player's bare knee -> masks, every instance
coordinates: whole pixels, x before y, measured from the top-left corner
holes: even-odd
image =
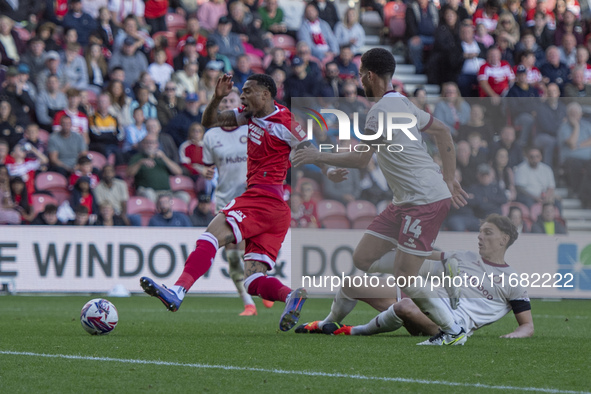
[[[416,305],[414,303],[411,299],[407,298],[404,298],[398,302],[394,304],[394,311],[399,318],[403,319],[406,317],[411,316],[417,309]]]
[[[366,254],[362,252],[361,252],[356,249],[353,254],[353,262],[355,267],[360,270],[364,272],[366,272],[373,263],[375,259],[368,259]]]

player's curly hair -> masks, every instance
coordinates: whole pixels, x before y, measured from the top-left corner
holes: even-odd
[[[396,65],[395,59],[391,51],[381,48],[372,48],[364,53],[361,58],[361,61],[363,68],[376,74],[381,77],[391,78],[395,71]]]
[[[250,80],[256,81],[258,85],[260,85],[266,88],[271,94],[272,98],[275,98],[277,91],[276,85],[274,81],[271,76],[264,74],[253,74],[247,78],[247,81]]]
[[[491,214],[484,219],[484,223],[490,223],[498,227],[500,231],[508,235],[509,239],[507,246],[508,249],[515,241],[518,237],[518,232],[515,226],[508,217],[502,216],[498,214]]]

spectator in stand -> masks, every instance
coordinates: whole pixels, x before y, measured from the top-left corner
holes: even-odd
[[[532,31],[528,29],[523,32],[520,40],[516,46],[516,53],[521,53],[523,58],[528,50],[533,53],[535,57],[534,65],[539,69],[541,65],[545,63],[545,53],[541,46],[537,44],[536,39]],[[529,64],[521,63],[523,64],[530,69]],[[529,83],[532,83],[531,79]]]
[[[35,26],[37,19],[37,15],[41,13],[42,9],[42,2],[31,0],[20,0],[16,2],[6,0],[0,2],[0,14],[5,16],[10,19],[23,25],[31,24]]]
[[[504,35],[499,36],[496,41],[498,47],[501,52],[501,60],[509,63],[511,67],[515,67],[515,63],[513,47],[510,43],[508,38]]]
[[[74,167],[79,156],[86,154],[88,149],[84,138],[79,134],[72,131],[72,119],[67,115],[60,117],[60,129],[52,133],[49,139],[48,154],[50,162],[50,170],[58,172],[67,177],[74,171]]]
[[[0,131],[1,137],[4,141],[8,143],[10,149],[16,145],[20,139],[22,135],[22,126],[18,125],[16,121],[16,117],[12,112],[12,108],[11,104],[7,101],[2,99],[0,102]]]
[[[461,125],[466,124],[470,119],[470,106],[460,95],[458,86],[453,82],[447,82],[442,85],[442,91],[441,95],[442,99],[436,105],[434,111],[433,116],[445,123],[449,127],[453,137],[456,138]]]
[[[558,47],[560,55],[560,61],[568,66],[566,67],[572,68],[576,62],[576,46],[577,44],[575,36],[571,33],[568,33],[563,36],[561,45]]]
[[[589,50],[583,46],[578,46],[576,54],[576,62],[572,69],[574,69],[578,67],[584,69],[585,81],[586,84],[591,83],[591,65],[588,63],[589,59]]]
[[[163,90],[165,85],[170,79],[174,71],[173,67],[166,63],[166,52],[162,49],[160,49],[155,52],[155,62],[149,65],[148,71],[154,80],[160,90]]]
[[[11,106],[12,112],[16,119],[16,124],[23,127],[27,125],[31,122],[31,115],[35,107],[34,103],[26,90],[25,92],[23,82],[20,80],[17,67],[11,65],[6,74],[6,79],[4,83],[4,89],[2,92],[2,100],[8,102]]]
[[[485,142],[479,132],[473,132],[468,135],[467,140],[471,150],[470,163],[475,167],[483,163],[488,163],[488,155],[489,151],[487,147]]]
[[[215,171],[215,168],[205,165],[203,161],[203,139],[205,131],[202,125],[198,123],[192,123],[189,128],[187,140],[180,145],[179,150],[180,164],[190,173],[192,178],[196,181],[199,176],[205,176],[208,180],[212,178]]]
[[[132,99],[125,94],[123,83],[116,80],[110,82],[106,90],[111,100],[111,106],[108,112],[116,118],[120,127],[125,128],[129,126],[133,123],[132,118],[130,115],[130,110]]]
[[[290,73],[290,68],[287,61],[286,56],[285,50],[283,48],[275,47],[270,50],[271,59],[270,63],[264,73],[271,75],[276,69],[282,70],[286,75]]]
[[[155,118],[157,117],[157,112],[155,104],[152,102],[150,102],[150,93],[147,88],[141,87],[136,90],[136,100],[131,103],[130,110],[132,115],[135,108],[141,108],[143,111],[146,119]]]
[[[575,15],[572,10],[567,8],[563,16],[563,19],[558,24],[556,29],[554,33],[554,41],[555,45],[560,45],[563,41],[563,37],[567,34],[573,34],[575,38],[577,46],[584,44],[585,35],[585,31],[583,27]]]
[[[112,53],[116,35],[117,36],[119,31],[119,27],[113,22],[110,11],[105,7],[101,7],[99,10],[98,27],[96,31],[102,40],[104,47],[110,52]]]
[[[205,67],[205,69],[200,79],[198,88],[199,94],[202,104],[204,104],[212,99],[214,94],[217,82],[222,73],[222,63],[218,61],[210,61]]]
[[[530,231],[529,227],[525,222],[523,218],[523,213],[520,208],[516,206],[512,206],[509,210],[508,216],[511,221],[517,230],[518,234],[527,233],[531,232]]]
[[[125,18],[123,25],[123,29],[119,30],[117,36],[115,36],[113,50],[116,51],[122,47],[126,38],[134,38],[134,49],[141,51],[146,55],[148,55],[155,45],[154,41],[148,33],[138,28],[138,22],[136,18],[132,16],[129,16]]]
[[[74,186],[70,199],[70,205],[75,212],[79,206],[83,206],[88,209],[88,215],[97,215],[99,212],[98,205],[95,198],[92,190],[90,186],[91,182],[89,176],[82,176],[77,179],[76,183]]]
[[[306,212],[303,203],[301,195],[297,193],[292,193],[289,200],[291,209],[291,223],[290,227],[295,228],[319,228],[319,223],[317,220],[316,215],[312,215],[308,212]]]
[[[208,39],[206,46],[207,56],[203,56],[199,58],[199,72],[201,77],[207,66],[210,63],[214,64],[216,62],[221,63],[221,68],[225,73],[229,73],[232,71],[232,67],[229,58],[223,55],[219,54],[219,47],[215,40]]]
[[[28,47],[27,51],[23,54],[20,60],[21,64],[25,64],[29,66],[30,71],[31,75],[36,76],[44,69],[45,65],[45,43],[38,37],[33,37],[28,43]]]
[[[233,69],[236,65],[237,57],[245,53],[244,47],[239,35],[231,32],[232,26],[230,19],[226,16],[221,16],[219,20],[216,30],[209,36],[208,40],[213,40],[219,48],[219,54],[226,56],[229,60]]]
[[[82,11],[88,14],[93,18],[96,19],[99,17],[100,9],[108,7],[108,0],[82,0]]]
[[[90,226],[91,224],[90,222],[89,211],[88,207],[84,205],[78,205],[74,210],[75,215],[75,219],[71,220],[66,223],[67,225],[84,226]]]
[[[480,8],[476,10],[472,17],[474,25],[476,26],[479,24],[484,24],[488,32],[492,34],[496,30],[499,17],[498,12],[501,8],[501,3],[497,0],[487,0],[484,7]]]
[[[508,201],[515,201],[517,194],[513,170],[508,166],[509,160],[509,155],[507,150],[503,148],[499,148],[495,153],[492,165],[496,181],[497,181],[500,188],[504,191]]]
[[[65,58],[62,64],[62,71],[69,84],[70,87],[80,90],[85,90],[88,86],[88,77],[87,66],[84,58],[80,55],[81,47],[79,43],[70,43],[65,50]]]
[[[186,105],[185,110],[181,112],[169,122],[165,132],[173,137],[176,145],[179,146],[187,139],[187,131],[192,123],[200,123],[201,115],[199,108],[201,103],[197,94],[188,94],[185,99]]]
[[[459,34],[459,25],[456,11],[449,7],[442,8],[442,19],[434,34],[434,38],[433,49],[429,59],[429,67],[427,67],[427,73],[429,80],[434,83],[441,84],[447,82],[455,82],[460,74],[463,63],[463,51]]]
[[[19,143],[24,144],[29,143],[39,151],[39,152],[44,153],[47,151],[47,143],[40,140],[39,137],[39,126],[32,123],[27,126],[24,131],[23,138]],[[37,155],[31,150],[27,152],[27,158],[34,159]],[[41,168],[44,172],[47,167],[43,166]]]
[[[123,83],[123,94],[131,98],[134,98],[134,93],[130,84],[125,83],[125,76],[126,78],[125,70],[121,67],[114,67],[109,73],[108,80],[109,78],[110,83],[116,81]],[[107,90],[109,87],[107,85]]]
[[[338,56],[333,60],[337,65],[339,69],[340,77],[343,79],[353,78],[351,79],[357,80],[359,76],[359,70],[356,64],[353,62],[354,54],[350,45],[347,44],[340,47],[340,51]]]
[[[591,85],[585,81],[585,68],[578,67],[573,69],[571,75],[572,79],[570,83],[566,84],[564,88],[564,92],[563,96],[566,97],[574,98],[591,97]]]
[[[525,67],[527,75],[527,83],[534,88],[541,92],[545,92],[545,86],[542,82],[542,75],[539,69],[535,66],[536,62],[536,58],[534,52],[528,50],[524,50],[521,54],[519,58],[519,62],[514,71],[515,73],[519,66]]]
[[[285,34],[287,31],[287,27],[284,21],[284,12],[282,8],[278,6],[278,0],[266,0],[263,7],[258,8],[258,12],[261,17],[262,21],[261,28],[265,31],[270,32],[274,34]]]
[[[172,137],[168,134],[161,133],[161,126],[159,121],[155,118],[151,118],[146,121],[146,129],[148,135],[156,135],[158,139],[159,145],[159,149],[163,151],[166,156],[171,159],[174,163],[180,164],[179,157],[179,151]]]
[[[339,21],[339,17],[338,14],[337,9],[333,1],[321,0],[312,0],[311,4],[314,4],[318,10],[318,15],[320,19],[326,21],[332,30],[334,30],[336,25]]]
[[[475,35],[474,37],[477,42],[481,44],[487,49],[494,45],[494,38],[488,31],[484,23],[480,23],[476,25],[475,31]]]
[[[302,182],[300,193],[301,197],[301,203],[303,210],[303,215],[307,222],[309,223],[308,228],[315,228],[319,227],[319,221],[317,213],[317,205],[313,198],[314,190],[312,184],[309,182]]]
[[[459,232],[472,231],[479,231],[480,225],[480,221],[474,214],[473,209],[471,204],[467,204],[462,207],[457,208],[451,207],[448,215],[445,220],[443,227],[449,231]],[[455,179],[463,185],[464,185],[464,181],[462,178],[462,172],[457,168],[456,170]],[[474,169],[474,173],[476,173],[476,169]],[[467,143],[463,140],[462,143]]]
[[[306,65],[306,70],[308,74],[317,77],[319,81],[321,77],[321,66],[317,61],[312,59],[312,52],[309,45],[304,41],[299,41],[296,45],[296,56],[300,58]],[[286,73],[289,77],[290,72]]]
[[[102,203],[104,204],[99,204],[99,215],[95,224],[97,226],[123,226],[127,225],[122,217],[116,215],[112,205],[108,202]]]
[[[144,16],[147,24],[150,28],[150,32],[153,36],[156,32],[167,31],[166,19],[166,15],[168,11],[169,5],[169,0],[145,0],[145,11]]]
[[[89,141],[88,130],[89,132],[88,119],[78,108],[81,102],[80,91],[74,88],[71,88],[66,92],[68,104],[66,108],[56,113],[53,122],[52,130],[55,132],[61,130],[61,117],[67,116],[71,119],[72,125],[72,131],[82,136],[87,144]]]
[[[228,13],[226,2],[223,0],[212,0],[204,3],[199,7],[197,14],[198,19],[202,28],[206,30],[209,33],[213,33],[216,29],[219,21],[221,17],[226,16]]]
[[[4,168],[8,158],[8,160],[9,164],[11,160],[9,154],[10,151],[8,142],[4,139],[0,139],[0,165],[4,166]]]
[[[9,177],[8,172],[6,168],[3,164],[0,164],[0,224],[21,224],[21,216],[19,212],[15,209],[11,191]]]
[[[180,54],[174,58],[173,62],[174,70],[182,70],[187,64],[194,63],[198,62],[200,57],[201,56],[207,56],[207,51],[204,55],[199,55],[197,48],[197,41],[192,36],[188,36],[184,42],[184,44]],[[206,50],[205,43],[204,45],[205,52]]]
[[[137,100],[137,94],[135,94],[139,88],[145,88],[148,90],[149,98],[149,102],[156,105],[162,94],[156,83],[150,74],[146,71],[141,73],[139,79],[133,86],[133,90],[135,95]]]
[[[556,83],[562,91],[565,85],[569,80],[569,76],[570,70],[567,65],[561,62],[559,49],[554,46],[549,46],[546,51],[546,58],[547,62],[541,66],[540,70],[543,76],[543,80],[546,85],[550,83]]]
[[[334,28],[334,31],[337,42],[340,46],[349,45],[354,54],[361,54],[361,49],[365,44],[365,31],[359,22],[359,18],[355,8],[348,8],[345,13],[342,21],[337,22]]]
[[[122,27],[127,17],[130,16],[137,18],[141,26],[146,25],[144,18],[145,10],[145,5],[144,1],[140,0],[110,0],[108,8],[111,13],[111,17],[113,21],[117,26]]]
[[[147,134],[147,130],[145,124],[145,117],[143,109],[138,107],[134,109],[133,116],[134,122],[125,129],[125,142],[123,147],[123,151],[133,154],[137,153],[139,147],[139,143],[144,139]]]
[[[521,65],[516,68],[516,82],[511,88],[507,94],[507,112],[510,114],[513,125],[521,130],[520,134],[519,141],[522,146],[528,146],[531,132],[535,122],[535,118],[536,108],[538,104],[539,93],[537,89],[529,85],[527,70],[525,66]]]
[[[508,165],[510,168],[514,168],[521,163],[522,163],[523,159],[522,145],[516,140],[516,134],[515,129],[511,126],[507,125],[501,129],[500,135],[500,139],[492,144],[492,148],[490,149],[491,159],[496,155],[497,150],[503,148],[507,150],[509,154],[509,160]]]
[[[53,38],[56,29],[56,25],[50,21],[51,22],[46,22],[38,26],[36,30],[36,36],[40,38],[45,44],[45,49],[48,51],[58,51],[61,49]],[[64,16],[67,11],[67,1],[66,4],[66,8],[64,8]],[[57,2],[61,2],[64,0],[57,0]],[[50,20],[50,18],[45,18],[46,20]],[[53,14],[52,17],[56,17]]]
[[[127,170],[127,175],[134,178],[136,189],[136,195],[146,197],[156,203],[157,196],[163,193],[170,192],[170,188],[169,175],[181,175],[182,171],[181,167],[165,155],[163,151],[159,149],[159,142],[157,136],[152,134],[147,134],[140,144],[140,152],[131,157]],[[189,203],[189,195],[185,192],[177,191],[178,197]]]
[[[559,221],[555,219],[556,211],[554,204],[550,203],[544,203],[543,205],[542,212],[538,219],[532,226],[531,232],[536,233],[549,235],[562,234],[567,234],[567,230],[565,226]]]
[[[35,219],[31,223],[31,225],[61,225],[57,217],[57,206],[54,204],[47,204],[42,212],[37,215]]]
[[[345,205],[346,205],[350,202],[357,200],[361,194],[361,189],[360,185],[361,177],[360,170],[355,168],[350,169],[346,179],[341,182],[337,183],[329,181],[325,174],[322,175],[322,183],[324,186],[323,194],[325,198],[339,201]],[[351,140],[341,140],[338,142],[340,149],[349,149],[353,143]]]
[[[256,14],[249,12],[247,6],[243,3],[239,1],[235,1],[229,4],[229,14],[228,16],[232,25],[231,32],[238,34],[245,47],[248,48],[251,53],[263,56],[265,51],[272,45],[272,34],[267,33],[260,28],[262,23],[260,17]]]
[[[99,179],[97,175],[93,173],[93,164],[89,156],[80,156],[77,161],[74,173],[70,175],[69,180],[69,189],[72,190],[75,186],[79,179],[84,176],[88,177],[89,181],[89,185],[92,190],[99,184]]]
[[[105,58],[100,45],[96,44],[92,44],[86,49],[86,53],[85,57],[89,84],[88,88],[97,94],[102,91],[107,77],[107,62]]]
[[[9,66],[18,65],[20,61],[20,56],[25,53],[25,43],[19,38],[18,34],[14,28],[14,21],[5,15],[0,16],[0,64],[8,67]]]
[[[155,227],[192,227],[191,220],[183,213],[173,211],[173,201],[171,193],[163,193],[158,196],[156,204],[157,213],[150,220],[148,226]]]
[[[292,68],[292,73],[285,82],[285,96],[284,100],[289,103],[292,97],[317,97],[319,96],[321,85],[320,87],[315,76],[308,74],[305,63],[298,57],[294,57],[291,62]]]
[[[93,191],[99,205],[110,204],[115,214],[123,220],[126,225],[130,225],[131,218],[128,219],[126,215],[127,209],[127,204],[129,199],[128,188],[126,182],[115,177],[115,171],[112,165],[107,164],[103,167],[102,174],[102,178]]]
[[[554,152],[557,145],[557,139],[558,131],[564,121],[566,121],[566,107],[560,98],[560,88],[554,83],[550,83],[547,87],[547,95],[545,101],[541,102],[536,112],[536,135],[534,141],[534,145],[539,147],[542,151],[543,155],[543,162],[552,167],[554,162]]]
[[[485,62],[484,58],[486,53],[486,48],[474,39],[474,27],[469,21],[461,24],[460,29],[460,43],[463,53],[463,65],[457,80],[462,97],[478,97],[477,87],[478,87],[477,75],[481,67]]]
[[[30,143],[25,142],[16,144],[12,149],[10,157],[7,157],[6,162],[6,166],[11,177],[18,177],[25,182],[27,191],[30,196],[35,192],[35,176],[37,171],[48,163],[48,158]],[[26,158],[30,151],[36,158]]]
[[[198,196],[198,204],[192,213],[190,219],[194,227],[207,227],[214,217],[211,204],[211,199],[210,195],[204,192],[200,192]]]
[[[569,189],[576,195],[579,195],[585,174],[591,166],[591,123],[583,118],[583,112],[581,106],[578,102],[572,102],[566,106],[566,121],[563,122],[558,132],[558,141],[561,167],[564,169],[565,176]]]
[[[491,47],[487,53],[487,62],[480,68],[477,79],[478,79],[480,90],[480,97],[491,97],[493,105],[498,105],[500,102],[500,97],[504,96],[509,89],[510,84],[514,81],[515,77],[510,65],[505,61],[501,61],[501,51],[496,47]]]
[[[313,56],[321,60],[327,57],[336,56],[339,52],[339,45],[330,25],[325,21],[319,18],[319,12],[317,6],[312,2],[305,5],[304,18],[300,27],[297,33],[297,40],[306,42],[311,50]]]
[[[512,14],[508,12],[504,12],[500,14],[495,32],[495,36],[498,42],[499,38],[503,37],[508,41],[508,45],[512,50],[518,42],[520,38],[520,28]]]
[[[529,147],[527,150],[527,159],[525,160],[515,168],[515,181],[517,192],[517,201],[522,203],[529,207],[537,203],[555,203],[555,197],[554,193],[555,187],[555,180],[552,168],[542,162],[542,155],[540,151],[537,147]]]
[[[340,74],[338,66],[335,62],[328,62],[325,67],[325,78],[323,82],[321,97],[340,97],[345,95],[345,92],[343,92],[343,85],[344,81],[340,78]],[[357,95],[357,88],[355,85],[352,90],[355,95]]]
[[[206,45],[207,39],[208,38],[201,33],[201,28],[200,23],[196,15],[191,14],[187,18],[186,34],[178,40],[177,49],[182,52],[183,52],[186,45],[191,45],[195,47],[195,52],[199,54],[199,56],[207,56]],[[175,64],[175,69],[180,69],[181,67],[177,68]],[[188,41],[190,37],[192,40]]]
[[[90,33],[94,31],[97,27],[97,23],[93,17],[83,11],[81,0],[69,0],[69,9],[62,22],[62,27],[66,30],[73,28],[78,34],[78,42],[83,46],[87,46]]]
[[[469,144],[466,140],[462,140],[457,143],[456,148],[456,166],[462,175],[461,185],[464,189],[477,182],[476,175],[476,166],[471,163],[471,149]]]
[[[115,51],[109,62],[109,71],[110,71],[117,67],[121,67],[125,73],[125,78],[124,82],[130,86],[138,81],[141,73],[147,70],[148,66],[147,59],[143,54],[136,50],[136,40],[131,37],[127,37],[123,42],[123,47],[119,50]]]
[[[157,116],[162,127],[166,127],[172,118],[174,118],[180,112],[184,110],[185,106],[185,100],[183,96],[177,94],[178,87],[174,81],[170,81],[165,84],[165,86],[162,98],[158,101],[157,110]]]
[[[494,173],[488,164],[484,163],[478,165],[477,170],[477,175],[478,183],[474,184],[467,189],[469,196],[467,200],[477,218],[482,219],[493,213],[501,215],[501,206],[508,201],[505,192],[494,179]]]
[[[100,153],[107,157],[114,153],[117,163],[123,163],[122,152],[118,145],[123,141],[125,134],[120,128],[116,118],[108,112],[111,105],[110,96],[105,93],[98,95],[96,113],[89,118],[90,130],[90,140],[89,149]]]
[[[251,66],[249,57],[245,54],[239,56],[237,60],[237,66],[234,71],[233,78],[234,86],[238,88],[241,92],[244,84],[249,76],[253,74],[253,71],[251,70]]]
[[[465,21],[468,23],[472,24],[471,14],[467,10],[465,4],[460,0],[448,0],[444,5],[452,9],[456,12],[458,18],[458,22],[461,23]],[[440,20],[443,14],[440,10]]]

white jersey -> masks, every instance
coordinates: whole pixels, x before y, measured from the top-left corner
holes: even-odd
[[[460,303],[457,310],[450,310],[457,322],[465,328],[468,333],[487,325],[496,322],[512,310],[511,301],[529,301],[527,290],[519,285],[511,286],[509,280],[511,273],[515,278],[516,272],[508,265],[500,265],[484,261],[478,253],[467,251],[450,251],[443,254],[447,258],[453,255],[459,262],[460,278],[467,277],[467,286],[462,282]],[[426,261],[421,269],[421,275],[425,276],[427,271],[440,276],[443,266],[440,261]],[[437,289],[443,300],[448,300],[448,295],[442,287]]]
[[[230,202],[231,200],[240,195],[246,190],[247,160],[247,148],[248,126],[240,126],[231,130],[218,127],[209,129],[205,134],[203,142],[203,162],[208,165],[215,164],[219,174],[219,178],[218,185],[215,192],[216,202],[216,211],[218,211]]]
[[[388,92],[368,112],[365,128],[371,134],[375,134],[379,129],[379,125],[382,125],[384,138],[377,143],[389,145],[396,144],[403,147],[403,152],[390,152],[384,145],[376,153],[379,167],[384,174],[393,194],[393,205],[409,204],[416,205],[422,205],[437,202],[452,196],[443,178],[440,168],[433,160],[423,145],[420,131],[429,127],[433,120],[431,115],[419,109],[405,97],[395,92]],[[413,141],[400,129],[393,129],[391,139],[387,139],[387,113],[401,113],[414,115],[417,121],[415,126],[405,129],[417,139]],[[395,122],[409,123],[411,119],[395,118]]]

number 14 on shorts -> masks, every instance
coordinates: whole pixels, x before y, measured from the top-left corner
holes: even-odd
[[[420,225],[420,219],[414,219],[407,215],[404,217],[405,225],[404,223],[403,233],[406,234],[412,233],[414,236],[414,238],[419,238],[421,234],[422,230],[422,228]]]

